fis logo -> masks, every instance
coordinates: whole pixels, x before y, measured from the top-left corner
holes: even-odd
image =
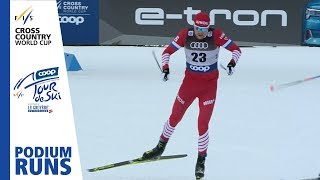
[[[15,21],[17,22],[21,20],[22,22],[23,20],[23,25],[25,25],[28,21],[32,21],[33,20],[33,16],[31,15],[33,11],[32,8],[32,6],[30,6],[30,7],[24,10],[20,15],[16,16],[15,17]]]
[[[61,3],[62,5],[62,0],[59,1],[57,1],[57,7],[58,9],[62,9]]]
[[[23,91],[21,90],[15,93],[14,94],[15,97],[19,98],[25,95],[21,92]]]

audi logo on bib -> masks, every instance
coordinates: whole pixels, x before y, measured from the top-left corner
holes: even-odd
[[[208,44],[207,42],[194,42],[190,43],[190,48],[195,49],[207,49],[209,45]]]

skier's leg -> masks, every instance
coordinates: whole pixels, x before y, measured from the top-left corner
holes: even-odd
[[[182,119],[185,113],[188,108],[192,103],[196,97],[195,94],[194,89],[190,87],[192,83],[191,83],[185,79],[183,83],[180,88],[175,100],[170,117],[169,118],[166,122],[164,126],[162,134],[160,138],[162,141],[167,142],[173,133],[175,129],[175,128]]]
[[[198,140],[198,157],[196,165],[195,172],[196,177],[202,178],[204,176],[205,164],[205,159],[207,155],[207,150],[209,142],[209,123],[211,118],[215,103],[217,86],[217,81],[214,81],[209,84],[211,85],[206,88],[206,91],[199,95],[199,108],[198,127],[198,131],[199,135]]]
[[[194,89],[187,87],[191,84],[185,79],[180,87],[179,91],[174,103],[170,117],[166,122],[163,128],[162,135],[161,133],[160,139],[156,147],[151,150],[144,153],[143,156],[144,159],[148,159],[155,158],[162,155],[163,152],[169,139],[173,133],[177,124],[180,122],[184,114],[187,109],[191,104],[195,98],[193,91],[192,90]]]

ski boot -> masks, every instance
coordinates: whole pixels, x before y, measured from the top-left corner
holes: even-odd
[[[156,147],[151,150],[148,151],[143,154],[142,159],[145,160],[150,159],[154,159],[160,156],[161,156],[165,149],[167,142],[165,142],[160,140]]]
[[[196,180],[201,180],[204,176],[205,166],[205,162],[206,154],[204,155],[200,155],[199,153],[195,169],[195,172]]]

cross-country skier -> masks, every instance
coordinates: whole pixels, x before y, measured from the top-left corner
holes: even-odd
[[[209,140],[209,132],[208,127],[216,99],[217,83],[219,74],[217,65],[220,46],[223,47],[231,52],[232,52],[232,57],[227,66],[227,71],[228,75],[232,75],[235,67],[241,54],[241,51],[238,46],[223,33],[220,29],[210,28],[210,18],[206,13],[201,12],[195,15],[193,28],[186,29],[188,28],[182,29],[168,47],[163,51],[162,58],[162,70],[164,75],[163,80],[167,81],[169,77],[169,62],[170,56],[183,46],[185,48],[186,60],[186,65],[185,76],[181,85],[173,106],[171,115],[165,124],[157,146],[151,150],[144,153],[143,155],[143,159],[151,159],[160,156],[164,151],[167,143],[170,137],[173,133],[177,125],[181,120],[185,112],[195,99],[195,97],[199,99],[198,134],[199,132],[198,143],[198,156],[195,168],[195,175],[197,179],[204,178],[205,162]]]

